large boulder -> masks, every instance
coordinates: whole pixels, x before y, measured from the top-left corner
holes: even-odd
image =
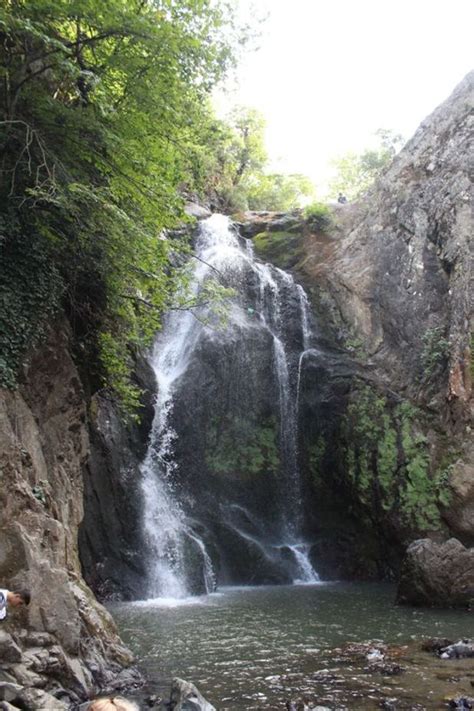
[[[216,711],[215,707],[213,706],[203,697],[194,684],[176,677],[172,683],[170,699],[170,703],[164,704],[163,709],[167,709],[167,711]]]
[[[397,603],[430,606],[468,607],[474,603],[474,548],[466,549],[458,539],[453,538],[443,543],[436,543],[428,538],[415,541],[408,547],[402,566],[397,594]]]

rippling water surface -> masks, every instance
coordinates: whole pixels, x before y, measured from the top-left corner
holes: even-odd
[[[166,697],[172,677],[179,676],[194,682],[205,696],[220,709],[282,709],[287,699],[305,696],[312,701],[326,702],[331,708],[380,709],[380,698],[404,695],[416,700],[445,690],[434,688],[432,679],[455,669],[425,653],[412,656],[414,667],[409,674],[379,680],[367,677],[361,666],[336,654],[348,643],[381,640],[388,644],[405,645],[432,636],[459,638],[473,633],[473,613],[444,610],[425,610],[393,606],[394,591],[391,586],[367,584],[334,584],[248,588],[224,588],[214,595],[184,600],[160,600],[112,605],[111,609],[125,641],[136,654],[155,691]],[[474,678],[474,660],[462,660],[460,673]],[[417,708],[442,708],[437,701],[428,701]],[[351,703],[348,690],[357,690]],[[396,708],[415,708],[407,702]]]

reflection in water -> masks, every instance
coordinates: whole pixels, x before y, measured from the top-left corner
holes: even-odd
[[[372,678],[364,671],[365,659],[358,665],[349,661],[339,651],[346,643],[379,640],[392,644],[403,645],[431,636],[459,638],[469,633],[472,620],[470,613],[445,610],[423,610],[392,606],[394,591],[391,586],[368,584],[335,584],[295,587],[223,588],[218,594],[180,601],[161,601],[113,605],[112,610],[124,639],[137,655],[155,690],[166,696],[172,676],[180,676],[195,682],[204,695],[221,710],[282,709],[287,698],[300,698],[303,694],[334,709],[380,709],[380,699],[394,697],[405,699],[396,709],[411,709],[416,700],[426,709],[443,708],[439,701],[447,694],[456,695],[457,688],[451,683],[435,676],[455,672],[453,664],[450,672],[443,662],[425,653],[409,652],[411,669],[402,676]],[[463,666],[470,666],[474,682],[474,660],[462,660],[460,673],[465,674]]]

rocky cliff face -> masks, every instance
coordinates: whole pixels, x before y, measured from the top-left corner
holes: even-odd
[[[1,424],[0,431],[1,504],[0,539],[0,577],[2,588],[29,587],[33,597],[30,606],[19,614],[12,612],[1,628],[0,651],[0,697],[25,709],[41,709],[66,708],[69,703],[85,697],[95,689],[127,681],[119,673],[132,662],[130,653],[122,646],[112,618],[96,600],[82,578],[78,552],[78,529],[83,517],[83,472],[90,453],[90,444],[86,401],[77,370],[70,356],[68,331],[64,325],[52,330],[46,343],[36,351],[28,366],[22,387],[16,392],[4,391],[0,393]]]
[[[140,422],[126,424],[116,404],[103,393],[97,393],[92,397],[89,408],[89,435],[90,453],[83,470],[84,492],[84,516],[79,529],[79,547],[84,577],[99,599],[140,599],[143,595],[143,579],[145,574],[142,553],[145,544],[141,524],[143,504],[140,484],[141,476],[139,466],[145,455],[148,436],[153,417],[153,404],[156,388],[154,375],[148,363],[142,356],[137,355],[134,377],[137,385],[144,392]]]
[[[302,378],[302,455],[313,496],[314,528],[324,541],[314,549],[324,568],[327,551],[343,572],[355,565],[354,573],[371,574],[387,574],[398,568],[405,545],[421,534],[444,540],[450,531],[468,545],[474,544],[474,490],[470,324],[472,317],[472,167],[474,74],[469,74],[449,98],[423,124],[361,203],[332,208],[332,226],[323,230],[298,215],[253,215],[242,221],[245,234],[253,235],[261,256],[293,271],[308,291],[325,340],[339,355],[336,360],[308,357]],[[343,383],[336,364],[346,354],[357,368]]]

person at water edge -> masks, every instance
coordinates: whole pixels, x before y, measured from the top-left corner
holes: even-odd
[[[139,711],[138,706],[134,703],[127,700],[121,697],[109,697],[103,698],[93,700],[86,711]]]
[[[30,591],[24,589],[15,591],[10,591],[6,589],[0,589],[0,621],[5,619],[7,615],[7,607],[11,607],[28,606],[31,599]]]
[[[347,202],[347,198],[344,194],[340,192],[337,199],[338,203],[342,204],[346,204]]]

